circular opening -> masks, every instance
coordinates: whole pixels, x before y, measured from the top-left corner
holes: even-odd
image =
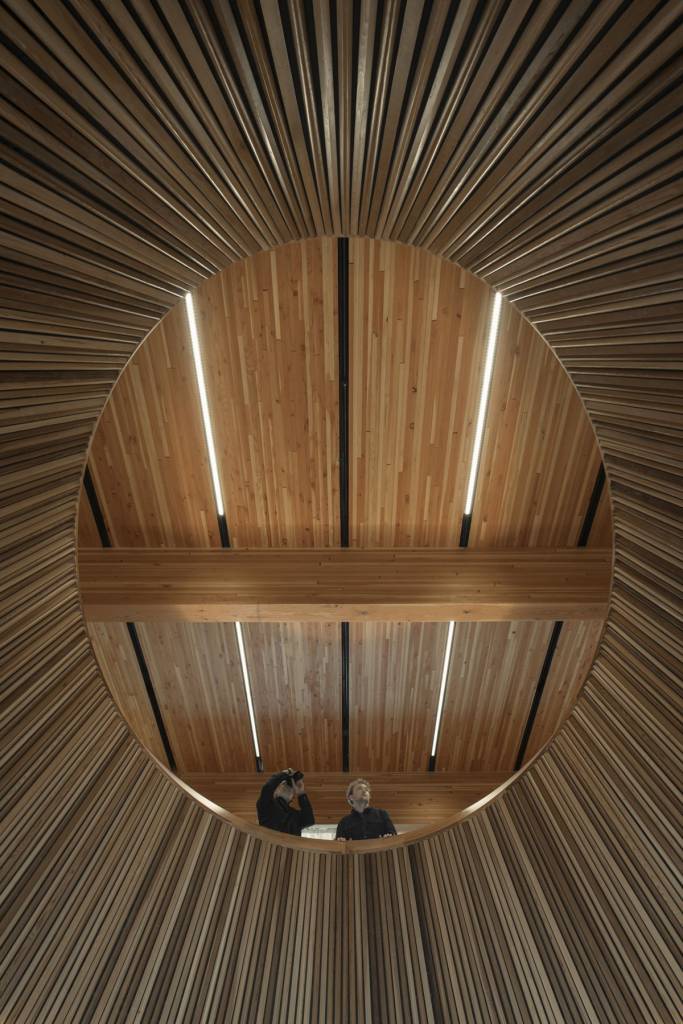
[[[333,839],[339,820],[351,816],[341,830],[361,836],[388,829],[387,819],[351,810],[345,788],[357,776],[369,780],[371,806],[387,811],[399,832],[438,827],[503,784],[550,740],[571,710],[595,655],[607,608],[612,551],[610,506],[597,441],[581,402],[562,366],[529,322],[484,283],[453,263],[408,246],[363,239],[318,238],[287,245],[234,264],[202,285],[159,323],[133,357],[110,396],[93,439],[79,509],[79,567],[84,613],[103,676],[138,740],[194,791],[253,825],[260,790],[272,774],[287,767],[303,771],[316,822],[304,835]],[[270,822],[293,830],[309,821],[306,799],[267,805]]]

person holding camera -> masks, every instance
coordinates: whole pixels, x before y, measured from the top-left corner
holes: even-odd
[[[259,824],[267,828],[292,835],[301,835],[303,829],[315,823],[312,806],[305,792],[303,772],[286,769],[271,776],[262,788],[261,793],[256,805]],[[298,797],[298,809],[292,806],[295,797]]]
[[[337,826],[336,835],[336,840],[356,840],[380,838],[396,835],[396,830],[387,811],[370,806],[371,791],[369,783],[365,779],[359,778],[350,783],[346,792],[347,801],[352,808],[352,812],[341,820]]]

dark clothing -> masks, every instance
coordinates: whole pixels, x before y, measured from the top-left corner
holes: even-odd
[[[396,830],[389,815],[385,810],[368,807],[361,814],[355,809],[341,820],[337,826],[336,839],[358,840],[378,838],[386,834],[397,835]]]
[[[306,794],[302,794],[298,797],[299,803],[299,811],[281,798],[275,798],[274,793],[280,783],[288,779],[289,775],[285,771],[272,776],[262,788],[260,796],[257,802],[257,810],[259,825],[281,832],[300,836],[303,828],[315,824],[312,806]]]

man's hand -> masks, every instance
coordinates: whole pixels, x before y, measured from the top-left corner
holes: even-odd
[[[342,842],[343,842],[347,841],[347,837],[341,836],[337,837],[336,837],[335,841]]]
[[[294,788],[295,795],[298,796],[302,795],[305,791],[305,787],[303,778],[298,780],[293,784]]]

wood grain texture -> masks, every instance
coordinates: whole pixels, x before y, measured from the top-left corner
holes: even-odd
[[[569,714],[587,677],[596,654],[604,624],[602,620],[595,621],[564,623],[545,686],[527,748],[525,760],[533,756],[558,730]]]
[[[200,1020],[513,1021],[677,1024],[681,1017],[678,881],[681,633],[677,613],[681,506],[680,156],[680,9],[676,3],[522,5],[359,5],[312,4],[305,12],[278,5],[153,6],[26,4],[11,0],[3,8],[1,117],[6,140],[3,223],[2,405],[2,675],[0,797],[3,813],[1,1014],[8,1020]],[[613,592],[602,648],[578,704],[548,750],[489,805],[437,834],[352,853],[275,843],[212,813],[151,761],[127,730],[101,681],[86,636],[76,592],[74,520],[87,443],[107,393],[135,346],[184,291],[246,254],[331,230],[345,234],[385,237],[447,256],[504,292],[551,344],[576,384],[598,434],[611,486],[616,544]]]
[[[341,769],[341,667],[338,623],[252,623],[244,623],[243,633],[251,683],[256,721],[264,766],[271,773],[287,767],[309,766],[319,771],[333,771]]]
[[[502,308],[499,338],[496,351],[469,541],[474,548],[576,546],[600,462],[594,432],[575,389],[568,387],[566,373],[549,347],[543,344],[534,328],[507,304]]]
[[[148,665],[179,772],[242,771],[254,763],[254,752],[235,630],[233,624],[167,623],[145,623],[136,623],[145,659]]]
[[[325,547],[339,544],[337,252],[336,239],[324,238],[295,243],[232,266],[196,290],[195,307],[231,545],[238,547]]]
[[[366,547],[457,547],[464,502],[485,349],[490,289],[466,272],[419,249],[364,239],[351,239],[349,256],[350,462],[350,545]]]
[[[358,623],[350,625],[350,740],[349,771],[359,773],[385,771],[417,771],[425,769],[429,759],[448,627],[443,623]]]
[[[114,699],[135,735],[162,763],[167,764],[167,759],[128,631],[124,623],[91,623],[88,627],[88,633],[100,668]]]
[[[166,316],[127,366],[104,409],[92,442],[89,467],[113,546],[138,547],[220,546],[216,510],[200,408],[195,370],[184,305],[180,303]]]
[[[430,773],[423,771],[403,770],[395,772],[368,772],[373,805],[388,810],[394,822],[414,826],[438,826],[458,812],[484,797],[508,778],[508,772],[472,773]],[[183,780],[210,800],[254,825],[257,821],[256,802],[264,781],[263,775],[255,773],[184,773]],[[349,781],[355,776],[340,772],[314,772],[306,771],[305,784],[318,824],[337,823],[348,811],[345,794]]]
[[[599,549],[523,549],[491,552],[473,549],[335,549],[261,550],[127,549],[81,550],[78,560],[85,617],[97,621],[324,621],[484,621],[584,619],[606,614],[611,570],[611,552]]]
[[[512,771],[552,629],[551,623],[520,622],[506,623],[458,623],[455,628],[437,754],[437,771]]]

